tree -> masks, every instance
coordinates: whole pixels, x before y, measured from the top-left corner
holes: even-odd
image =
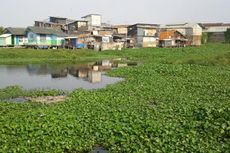
[[[204,32],[202,34],[202,44],[206,44],[208,41],[208,33]]]
[[[230,29],[227,29],[226,33],[225,31],[225,41],[228,43],[230,43]]]
[[[4,28],[5,27],[0,26],[0,35],[3,34]]]

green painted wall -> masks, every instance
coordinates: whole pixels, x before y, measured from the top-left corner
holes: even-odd
[[[28,36],[28,45],[32,45],[45,46],[59,46],[63,45],[64,41],[64,36],[63,38],[61,37],[57,37],[53,35],[45,35],[45,39],[43,34],[43,36],[42,36],[44,40],[41,40],[41,36],[38,34],[34,34],[36,33],[29,32],[27,36]]]
[[[5,38],[0,38],[0,46],[5,46]]]

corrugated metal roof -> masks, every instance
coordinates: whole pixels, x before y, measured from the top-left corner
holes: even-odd
[[[36,22],[46,24],[57,25],[61,25],[59,26],[63,25],[63,24],[51,22],[49,21],[34,21]]]
[[[59,19],[68,19],[65,17],[54,16],[50,16],[50,18]]]
[[[230,24],[228,23],[201,23],[202,26],[207,27],[213,27],[226,26],[230,26]]]
[[[15,28],[9,27],[4,30],[6,31],[4,32],[9,33],[13,35],[25,35],[25,32],[26,28]]]
[[[208,27],[217,26],[222,26],[224,24],[222,23],[201,23],[204,27]]]
[[[161,25],[157,24],[152,24],[140,23],[136,23],[138,24],[130,25],[128,28],[136,26],[136,27],[140,27],[151,28],[157,28]]]
[[[82,17],[83,18],[87,18],[85,17],[94,16],[92,15],[97,16],[102,16],[99,14],[89,14]]]
[[[131,25],[113,25],[112,28],[129,28],[127,27]]]
[[[186,23],[181,23],[183,24],[168,24],[165,26],[172,26],[179,27],[186,26]]]
[[[200,26],[201,29],[202,27],[200,25],[196,23],[186,23],[182,24],[170,24],[164,25],[166,26],[161,28],[192,28],[198,26]]]
[[[0,38],[5,38],[11,36],[11,34],[2,34],[1,36],[0,34]]]
[[[175,37],[173,36],[177,33],[181,35],[182,37],[186,38],[183,34],[176,30],[169,30],[167,31],[161,31],[160,34],[159,38],[160,40],[171,39],[173,37]]]
[[[83,20],[71,20],[73,21],[69,20],[69,23],[68,21],[67,25],[79,22],[87,22],[89,21]]]
[[[47,28],[37,27],[28,27],[27,31],[28,29],[37,34],[46,34],[59,36],[64,37],[68,36],[68,35],[60,30],[51,28]]]
[[[230,23],[224,23],[223,26],[230,26]]]
[[[71,24],[69,23],[73,23],[77,20],[70,19],[66,19],[66,25]]]

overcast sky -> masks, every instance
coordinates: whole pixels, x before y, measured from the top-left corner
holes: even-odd
[[[66,17],[72,19],[80,19],[82,16],[93,13],[101,14],[103,18],[103,22],[114,24],[123,24],[146,23],[154,23],[161,24],[172,23],[195,22],[230,22],[230,0],[80,0],[11,0],[0,0],[1,3],[0,8],[0,25],[5,27],[10,26],[14,26],[18,27],[27,26],[33,25],[34,20],[42,20],[46,19],[50,16],[57,16]]]

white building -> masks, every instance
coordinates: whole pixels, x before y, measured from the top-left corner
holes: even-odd
[[[229,30],[230,28],[230,24],[224,23],[203,23],[201,24],[203,28],[203,32],[209,32],[207,33],[212,32],[226,32],[228,28]]]
[[[218,43],[225,42],[226,40],[225,33],[229,28],[230,30],[230,24],[228,23],[201,23],[200,25],[202,26],[203,30],[203,32],[208,34],[208,38],[207,38],[206,42],[211,42]]]
[[[98,14],[91,14],[87,15],[81,18],[84,19],[82,20],[88,21],[89,30],[96,30],[101,28],[102,24],[102,16]]]

